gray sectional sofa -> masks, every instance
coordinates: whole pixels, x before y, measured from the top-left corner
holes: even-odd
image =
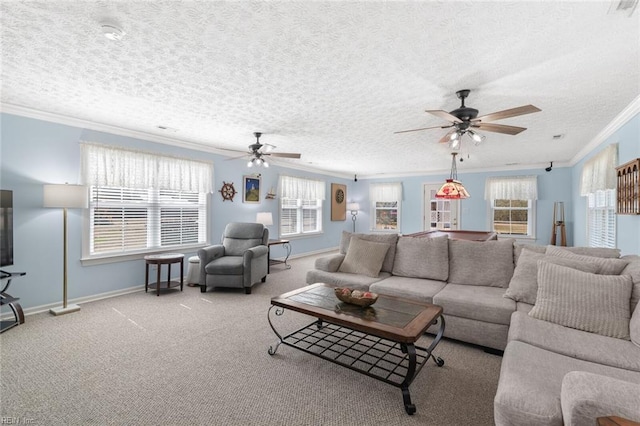
[[[343,232],[339,252],[317,259],[315,269],[307,272],[307,283],[322,282],[438,304],[443,307],[447,325],[444,336],[504,352],[498,389],[494,401],[496,425],[594,425],[597,417],[614,415],[640,422],[640,307],[640,256],[620,256],[619,250],[578,247],[565,248],[514,244],[513,240],[477,242],[444,238],[417,238],[392,234],[355,234]]]

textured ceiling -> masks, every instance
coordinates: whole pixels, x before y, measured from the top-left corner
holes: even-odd
[[[254,140],[252,132],[263,131],[262,142],[276,145],[279,152],[302,152],[301,160],[281,159],[280,164],[295,164],[337,174],[366,176],[446,171],[450,163],[449,148],[437,142],[446,130],[437,129],[397,135],[392,132],[447,123],[423,111],[429,109],[453,110],[461,105],[454,92],[461,89],[472,89],[466,104],[479,110],[480,115],[532,103],[543,111],[498,122],[529,128],[517,137],[485,132],[486,139],[478,148],[465,138],[460,170],[498,168],[515,163],[521,166],[568,162],[640,94],[640,13],[618,12],[613,1],[352,2],[58,1],[35,2],[1,1],[2,95],[3,109],[27,108],[195,143],[205,149],[246,149]],[[114,23],[127,33],[119,42],[106,39],[101,32],[102,22]],[[159,125],[177,129],[175,133],[158,130]],[[565,134],[563,139],[553,140],[555,134]]]

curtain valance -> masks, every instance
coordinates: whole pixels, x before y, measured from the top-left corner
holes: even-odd
[[[490,177],[486,179],[485,188],[485,200],[495,200],[499,199],[512,200],[537,200],[537,176],[532,176],[516,176],[494,177]]]
[[[586,162],[582,170],[580,193],[581,196],[586,196],[591,193],[601,190],[608,190],[616,188],[616,167],[618,159],[618,144],[614,143],[609,145],[601,152]]]
[[[308,200],[325,200],[325,182],[320,180],[294,177],[285,175],[280,175],[280,195],[284,198]]]
[[[394,202],[402,200],[402,184],[399,182],[394,182],[392,183],[376,183],[370,185],[370,199],[374,202]]]
[[[151,153],[126,149],[118,147],[82,142],[80,145],[82,158],[82,180],[85,185],[136,188],[149,188],[175,190],[190,192],[207,193],[212,192],[213,184],[213,164],[208,162],[159,155]]]

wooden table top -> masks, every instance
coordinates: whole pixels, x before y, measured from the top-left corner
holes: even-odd
[[[403,343],[415,343],[423,334],[439,317],[442,313],[442,307],[389,296],[379,295],[377,302],[368,308],[363,308],[342,302],[334,295],[334,288],[323,283],[317,283],[271,298],[271,304],[312,316],[365,333]]]

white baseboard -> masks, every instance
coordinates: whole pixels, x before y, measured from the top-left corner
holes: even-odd
[[[80,304],[99,300],[136,292],[144,290],[144,285],[140,285],[132,287],[98,294],[68,300],[68,304]],[[23,310],[25,316],[46,312],[62,305],[62,301],[58,302],[29,308]],[[0,318],[3,320],[8,319],[14,319],[13,314],[10,310],[2,314]]]
[[[81,304],[132,293],[144,290],[144,285],[141,285],[132,287],[93,295],[68,300],[68,304]],[[49,311],[51,309],[61,306],[62,301],[58,302],[29,308],[23,310],[25,316],[36,314]],[[290,256],[288,260],[337,251],[340,247],[333,247],[335,248],[330,248],[313,251]],[[1,320],[9,319],[13,319],[13,314],[10,310],[4,313],[0,317]],[[283,258],[275,260],[284,260],[284,256]]]

